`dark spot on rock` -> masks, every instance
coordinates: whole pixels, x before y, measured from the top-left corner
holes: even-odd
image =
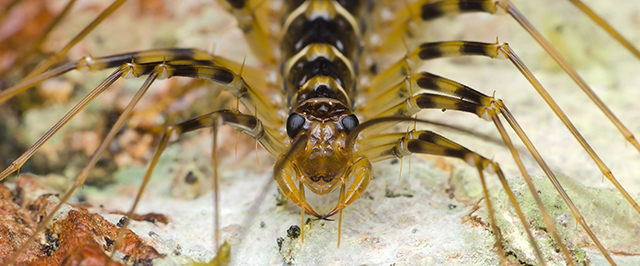
[[[362,197],[363,198],[370,200],[374,200],[374,198],[375,197],[371,196],[371,194],[367,191],[366,190]]]
[[[87,199],[85,194],[80,194],[77,198],[79,204],[82,204],[87,203]]]
[[[133,264],[136,266],[138,265],[145,266],[152,266],[152,264],[153,266],[152,259],[144,259],[140,258],[136,261],[137,262]]]
[[[385,197],[390,198],[391,198],[395,197],[394,193],[392,193],[394,192],[388,189],[386,189],[385,192]]]
[[[453,204],[449,204],[449,209],[452,210],[458,207],[456,206],[458,205]]]
[[[262,221],[260,223],[260,228],[264,228],[265,227],[265,223],[266,222]]]
[[[396,193],[389,189],[386,189],[385,192],[385,197],[390,198],[404,197],[411,198],[413,197],[413,195],[409,193]]]
[[[284,241],[284,238],[280,237],[277,238],[278,250],[281,250],[282,249],[282,245]]]
[[[193,173],[192,171],[189,171],[187,175],[185,177],[185,183],[192,185],[192,184],[196,183],[198,179],[197,178]]]
[[[287,233],[288,237],[293,238],[298,238],[300,235],[301,231],[300,227],[296,225],[292,225],[287,231]]]

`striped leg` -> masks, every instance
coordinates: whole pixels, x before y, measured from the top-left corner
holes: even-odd
[[[387,117],[392,116],[409,117],[423,109],[449,109],[473,113],[484,119],[493,121],[500,132],[505,143],[509,148],[528,184],[530,180],[516,151],[508,137],[497,115],[502,114],[520,138],[546,174],[567,205],[571,210],[574,216],[608,260],[613,262],[605,249],[584,221],[583,216],[568,197],[552,172],[539,154],[534,146],[515,120],[502,101],[482,94],[468,87],[449,80],[444,81],[442,78],[423,75],[414,82],[421,88],[434,90],[444,94],[421,93],[410,97],[403,102],[377,115],[376,117]],[[640,212],[637,204],[614,178],[610,178],[630,204]],[[507,56],[516,56],[508,50]],[[520,67],[519,62],[514,60],[515,64]],[[479,52],[484,49],[475,49]],[[610,171],[607,175],[612,177]],[[542,88],[537,82],[537,87]],[[533,76],[529,74],[528,78]]]
[[[491,98],[482,93],[457,82],[426,72],[423,72],[408,76],[401,82],[397,85],[373,98],[368,100],[368,104],[359,109],[363,116],[371,117],[379,114],[381,110],[387,110],[393,106],[398,104],[415,94],[427,90],[447,95],[474,103],[484,105],[489,105]]]
[[[422,61],[446,57],[463,56],[476,55],[494,58],[507,59],[506,55],[499,53],[500,46],[507,44],[493,43],[470,42],[464,41],[451,41],[449,42],[440,42],[424,43],[409,53],[402,59],[374,78],[371,82],[369,90],[372,94],[376,96],[397,84],[409,75],[414,74],[422,63]]]
[[[228,125],[234,128],[240,132],[244,132],[254,138],[266,149],[275,156],[278,156],[287,149],[279,139],[278,133],[271,130],[266,130],[262,126],[262,124],[256,117],[242,114],[236,111],[226,110],[220,110],[211,113],[196,117],[176,125],[170,126],[165,129],[162,139],[146,173],[133,205],[127,214],[127,218],[132,216],[138,204],[146,186],[163,152],[170,142],[176,140],[185,133],[201,129],[207,127],[213,127],[213,146],[212,157],[214,170],[213,181],[214,179],[215,225],[215,239],[216,250],[218,250],[219,240],[219,215],[218,162],[216,154],[217,146],[217,129],[223,125]],[[120,230],[118,237],[114,246],[114,250],[119,248],[130,219],[126,219],[126,221]]]
[[[507,44],[501,43],[457,42],[442,42],[438,43],[424,43],[415,51],[411,55],[423,60],[435,58],[465,55],[477,55],[495,58],[505,58],[511,61],[527,79],[568,129],[600,169],[603,174],[610,180],[640,215],[640,207],[615,178],[608,167],[595,152],[562,110],[514,52]],[[409,98],[407,103],[399,105],[400,109],[390,109],[382,114],[389,115],[412,115],[422,108],[439,108],[460,110],[474,113],[487,120],[491,119],[486,113],[486,109],[493,103],[502,103],[501,101],[497,101],[463,85],[437,79],[418,77],[414,83],[420,88],[438,91],[455,97],[450,99],[445,96],[417,96]],[[511,116],[506,107],[496,106],[496,113],[503,113],[507,119]],[[523,132],[518,134],[523,142],[527,143],[528,139]],[[511,124],[515,131],[519,131],[519,126],[514,120]],[[533,154],[535,149],[532,144],[526,146]],[[431,98],[443,103],[439,104],[431,103]],[[401,75],[404,71],[400,69],[396,75]],[[632,136],[626,140],[636,141]],[[441,88],[441,85],[445,85],[448,89]],[[458,101],[456,97],[463,99]],[[414,111],[408,110],[414,107]],[[454,89],[454,93],[449,92]]]
[[[227,86],[231,92],[237,91],[236,95],[248,94],[248,87],[244,82],[241,77],[225,68],[208,65],[196,65],[191,61],[174,61],[158,64],[153,63],[141,64],[128,63],[120,67],[61,120],[28,151],[15,161],[2,174],[2,179],[19,168],[36,150],[90,102],[120,77],[138,77],[144,75],[149,75],[147,80],[120,116],[103,141],[80,172],[70,190],[62,197],[61,201],[51,213],[44,219],[34,232],[41,232],[57,211],[61,208],[62,204],[67,202],[76,189],[84,183],[89,172],[97,162],[103,152],[131,113],[133,108],[156,79],[177,76],[195,77],[210,80]],[[251,134],[272,153],[280,153],[285,150],[281,143],[282,136],[275,132],[262,130],[262,124],[252,117],[232,115],[227,120],[227,124],[233,125],[241,131]],[[187,132],[205,126],[203,118],[195,122],[187,121],[185,126]],[[36,233],[27,240],[15,254],[21,254],[35,238]],[[8,261],[16,261],[14,257]]]
[[[503,58],[508,59],[518,68],[552,109],[600,168],[603,174],[608,177],[613,177],[609,169],[596,154],[557,104],[506,43],[459,42],[439,42],[435,43],[424,43],[417,49],[408,55],[409,61],[429,60],[435,58],[469,55],[475,55],[486,56],[492,58]],[[378,81],[374,80],[371,85],[382,84],[376,89],[385,88],[390,88],[393,86],[383,86],[396,80],[401,81],[407,74],[411,73],[411,69],[403,67],[407,65],[401,61],[382,75],[387,75]],[[627,140],[634,141],[633,135]]]
[[[422,0],[408,7],[407,10],[400,12],[397,16],[396,23],[397,27],[391,35],[386,38],[389,43],[382,44],[379,49],[397,50],[397,46],[402,45],[398,41],[411,36],[406,36],[408,21],[416,22],[421,21],[427,21],[446,16],[470,12],[482,12],[494,14],[500,11],[505,12],[512,16],[540,45],[553,59],[574,81],[582,90],[598,107],[618,129],[625,138],[640,152],[640,143],[636,140],[634,136],[595,93],[578,74],[556,50],[533,26],[518,10],[509,0],[445,0],[434,2],[427,0]],[[611,27],[586,6],[577,0],[570,0],[577,6],[588,15],[624,46],[633,54],[640,59],[640,52]],[[442,57],[448,55],[438,56],[435,57]]]
[[[156,79],[166,77],[167,73],[166,65],[162,64],[153,67],[152,71],[143,85],[138,91],[108,133],[104,140],[89,159],[89,161],[77,176],[74,183],[67,193],[60,199],[60,203],[45,217],[41,220],[34,232],[8,260],[7,265],[14,263],[19,255],[23,253],[34,241],[39,232],[43,231],[45,226],[50,222],[53,217],[60,209],[64,203],[66,203],[77,188],[84,184],[89,172],[98,161],[101,155],[122,126],[130,114],[137,103]],[[112,74],[99,86],[93,92],[101,92],[123,75],[133,75],[136,71],[136,67],[131,65],[124,65],[117,70]],[[87,105],[89,101],[83,100],[69,113],[46,135],[41,139],[41,143],[47,140],[61,127],[82,108]],[[2,179],[19,168],[15,161],[11,166],[3,171]],[[29,156],[35,152],[33,148],[21,156],[26,158],[20,164],[24,163]]]
[[[40,232],[58,210],[85,181],[89,172],[97,162],[101,155],[129,116],[135,106],[155,80],[178,76],[197,78],[213,81],[222,85],[242,101],[249,110],[264,109],[266,113],[259,110],[261,114],[266,114],[266,119],[278,121],[273,112],[266,112],[267,108],[262,101],[263,97],[246,84],[241,76],[224,67],[213,65],[212,61],[206,60],[171,60],[173,61],[150,62],[141,64],[131,63],[126,63],[121,66],[81,101],[35,144],[0,174],[0,180],[4,178],[21,167],[38,149],[72,118],[112,84],[121,77],[128,78],[139,77],[145,75],[150,76],[125,109],[100,145],[80,172],[70,190],[61,198],[61,202],[42,222],[35,231]],[[266,131],[262,129],[262,123],[246,118],[241,119],[236,116],[236,121],[230,118],[228,124],[235,124],[239,130],[253,134],[271,153],[280,154],[285,150],[281,142],[284,137],[274,131]],[[34,241],[35,233],[20,248],[15,254],[22,254],[28,245]],[[114,56],[111,60],[101,61],[103,67],[119,60],[125,60],[122,56]],[[194,128],[203,127],[193,123],[189,125]],[[143,57],[142,61],[153,59],[148,57]],[[14,256],[10,261],[16,261]]]
[[[141,64],[131,63],[126,63],[121,66],[114,72],[101,84],[92,91],[58,122],[37,142],[26,152],[17,159],[7,168],[0,175],[0,180],[17,170],[47,141],[61,128],[98,96],[119,78],[139,77],[143,75],[147,75],[154,73],[154,69],[159,67],[162,70],[156,74],[160,78],[169,78],[175,76],[189,77],[203,79],[212,81],[222,85],[229,91],[235,95],[252,112],[258,112],[258,118],[262,121],[269,121],[268,125],[279,124],[281,120],[271,106],[263,101],[268,98],[259,92],[254,90],[248,85],[247,85],[242,77],[228,69],[223,67],[212,65],[210,61],[182,60],[175,60],[162,63],[153,63],[155,62]]]
[[[4,90],[0,91],[0,104],[17,94],[50,78],[58,76],[73,70],[86,71],[86,70],[95,71],[117,67],[127,63],[143,64],[154,63],[158,64],[163,62],[180,61],[193,61],[198,64],[225,67],[236,73],[241,73],[243,77],[251,81],[250,83],[251,87],[260,88],[266,85],[264,76],[259,70],[248,67],[222,57],[215,56],[207,52],[196,49],[157,49],[151,50],[121,54],[96,58],[87,56],[80,60],[66,64],[34,77],[23,80],[16,84]]]
[[[442,0],[438,1],[428,0],[421,0],[414,3],[402,10],[396,12],[394,22],[391,24],[395,26],[392,36],[397,38],[388,38],[382,47],[390,48],[391,45],[401,45],[397,42],[403,38],[410,38],[412,37],[408,31],[407,20],[416,23],[426,22],[443,17],[474,12],[481,12],[493,14],[500,13],[500,10],[508,13],[521,24],[528,24],[525,18],[521,16],[512,3],[507,0]],[[635,56],[640,58],[640,51],[636,48],[618,32],[586,5],[579,0],[568,0],[588,16],[599,26],[605,30],[613,38],[621,44]],[[526,29],[530,34],[534,35],[534,32]],[[522,25],[526,28],[528,26]]]
[[[431,131],[412,131],[408,133],[396,133],[380,135],[375,135],[364,139],[361,143],[369,142],[370,143],[392,141],[385,144],[379,145],[372,145],[362,152],[371,156],[370,158],[375,161],[393,158],[401,158],[408,155],[416,153],[437,155],[458,158],[477,168],[487,203],[488,210],[492,228],[496,239],[496,246],[501,259],[501,264],[505,263],[505,254],[502,248],[502,237],[493,214],[493,208],[485,182],[483,171],[493,172],[498,176],[523,226],[534,249],[538,262],[542,265],[546,264],[530,230],[528,223],[521,210],[519,205],[514,196],[498,163],[492,161],[466,148]],[[570,265],[573,265],[572,260],[561,239],[556,235],[557,231],[551,222],[550,230],[554,236],[558,244],[562,249],[565,256]],[[539,206],[543,206],[537,197],[535,188],[532,187]],[[546,210],[542,207],[543,213],[548,218]],[[550,220],[545,217],[545,221]]]

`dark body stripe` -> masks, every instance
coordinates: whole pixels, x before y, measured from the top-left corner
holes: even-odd
[[[288,96],[290,107],[295,109],[302,101],[313,98],[330,98],[342,101],[347,108],[352,108],[351,104],[356,90],[354,63],[358,61],[360,48],[360,29],[359,20],[353,17],[353,14],[358,14],[363,1],[310,1],[288,0],[290,13],[285,20],[283,41],[281,46],[282,56],[282,74],[284,78],[284,88]],[[329,81],[315,77],[329,77]]]

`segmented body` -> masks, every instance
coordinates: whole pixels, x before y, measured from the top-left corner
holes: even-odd
[[[307,235],[307,240],[306,238],[305,243],[302,247],[303,249],[312,250],[316,250],[314,251],[320,250],[322,250],[317,247],[326,247],[327,249],[331,248],[332,250],[330,253],[335,254],[333,255],[339,254],[343,254],[341,255],[337,255],[337,257],[349,258],[348,254],[352,254],[357,253],[358,247],[353,247],[345,246],[344,242],[343,241],[343,246],[339,249],[333,250],[335,248],[332,244],[327,245],[326,242],[323,242],[322,237],[315,235],[314,237],[313,232],[315,231],[310,231],[312,232],[308,233],[312,235]],[[364,234],[358,234],[357,231],[361,229],[357,229],[355,230],[352,228],[359,228],[360,225],[358,224],[357,220],[355,221],[351,221],[356,223],[347,224],[343,224],[344,229],[351,228],[354,237],[360,236],[362,240],[363,239],[362,243],[366,243],[364,244],[369,245],[374,249],[381,246],[380,241],[380,236],[383,234],[378,234],[374,235],[369,233],[363,235],[367,235],[365,237],[361,236]],[[378,213],[383,213],[382,216],[384,216],[384,214],[388,214],[389,216],[393,216],[397,215],[400,216],[400,219],[409,219],[408,221],[404,221],[410,224],[412,224],[411,219],[416,219],[414,218],[408,218],[405,216],[401,216],[403,215],[393,211],[395,211],[395,210],[396,209],[392,209],[387,211],[377,212],[378,214],[376,215],[382,215]],[[291,214],[289,217],[289,221],[287,225],[291,224],[295,224],[299,222],[297,220],[297,216],[298,214],[294,211],[293,210]],[[406,201],[402,200],[407,204],[412,204],[411,202],[421,201],[420,200],[420,193],[415,193],[414,195],[413,193],[413,198],[407,199]],[[265,237],[265,238],[269,238],[274,239],[274,235],[279,236],[284,234],[283,232],[279,234],[274,234],[273,232],[267,233],[266,232],[266,237],[264,232],[258,231],[258,235],[261,235]],[[330,231],[328,235],[327,233],[327,241],[334,241],[336,240],[335,229],[331,230]],[[381,193],[380,191],[382,190],[377,190],[373,187],[370,192],[374,194],[374,198],[383,198]],[[274,253],[273,258],[274,261],[277,261],[280,255]],[[418,171],[420,170],[416,170],[415,162],[414,160],[414,164],[412,168],[412,171]],[[263,247],[262,249],[269,249],[269,244],[265,244]],[[251,241],[244,240],[240,240],[243,241],[245,245]],[[422,244],[418,244],[421,245],[427,245],[426,242],[418,241]],[[502,40],[511,42],[511,40],[506,40],[504,39],[505,37],[500,36]],[[352,219],[348,215],[345,221],[345,222]],[[284,230],[283,228],[289,227],[287,226],[283,227],[280,228],[275,230]],[[414,177],[406,177],[410,180],[417,180],[415,179],[411,179]],[[240,184],[240,190],[242,190],[247,187],[242,187]],[[470,81],[466,83],[470,84],[474,84],[474,82]],[[498,94],[501,95],[501,89],[496,89],[499,91]],[[252,197],[248,195],[248,201],[250,201]],[[367,215],[363,215],[362,218],[363,219],[367,218]],[[421,228],[417,230],[419,232],[424,230],[426,230]],[[486,247],[490,248],[489,246],[491,245],[490,241],[487,243],[489,243]],[[403,227],[403,228],[408,230],[407,232],[411,232],[413,230],[409,230],[408,229]],[[363,210],[358,207],[359,208],[353,208],[355,212],[356,209]],[[273,245],[275,241],[271,241],[270,245]],[[525,87],[528,85],[520,85],[522,86],[517,86],[520,87]],[[279,222],[273,222],[271,223],[276,223],[278,224],[282,222],[277,221]],[[225,195],[225,191],[222,191],[223,196]],[[269,205],[269,200],[265,204]],[[255,249],[261,249],[256,247],[259,245],[256,245]],[[244,255],[243,255],[239,255],[237,256],[244,257]],[[406,182],[403,180],[404,181],[399,181],[402,183]],[[370,213],[375,216],[376,214],[374,213]],[[343,235],[347,232],[343,231]],[[304,261],[301,259],[297,260],[300,261]],[[512,107],[512,109],[517,109],[514,107]],[[429,237],[426,237],[426,238],[422,238],[423,240],[427,238]],[[317,252],[322,254],[324,252]],[[417,227],[415,228],[410,228],[413,229],[417,229]],[[475,118],[469,118],[472,120]],[[501,163],[504,165],[507,163]],[[417,169],[421,169],[419,166]],[[269,224],[268,220],[266,224]],[[395,227],[392,224],[391,227]],[[419,178],[424,178],[422,177],[416,177]],[[518,74],[513,74],[514,76]],[[354,215],[353,213],[349,215]],[[353,259],[357,261],[359,260],[355,259]],[[295,104],[292,106],[296,106]],[[531,130],[529,131],[533,131],[535,130]],[[251,186],[255,186],[257,185],[253,185]],[[406,185],[410,187],[412,186]],[[384,241],[383,239],[383,243],[384,245]],[[259,185],[256,186],[259,187]],[[250,242],[249,245],[251,245]],[[251,251],[248,252],[251,253]],[[493,72],[492,75],[494,74]],[[447,76],[450,77],[452,76]],[[291,101],[294,102],[296,101]],[[249,159],[252,160],[254,159]],[[393,176],[395,175],[390,175]],[[411,184],[414,185],[416,184]],[[331,224],[330,222],[329,225]],[[205,227],[207,226],[202,226]],[[313,239],[315,238],[316,240]],[[317,241],[315,242],[312,241]],[[425,253],[420,253],[423,254]],[[349,260],[351,259],[346,259]]]

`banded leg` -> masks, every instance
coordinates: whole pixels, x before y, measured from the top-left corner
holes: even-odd
[[[545,265],[542,255],[531,233],[528,223],[517,202],[514,195],[509,186],[503,173],[498,164],[471,151],[462,146],[431,131],[414,131],[407,134],[403,133],[389,134],[374,136],[365,140],[371,141],[373,138],[390,139],[396,138],[396,141],[383,145],[377,150],[377,154],[367,152],[374,161],[392,158],[401,158],[408,155],[416,153],[428,154],[458,158],[477,168],[480,178],[487,203],[491,224],[496,240],[499,255],[501,256],[501,261],[504,263],[505,254],[501,244],[502,238],[493,216],[493,209],[489,194],[484,179],[483,171],[487,171],[495,173],[501,181],[503,187],[507,193],[510,201],[524,227],[536,255],[538,261],[541,265]],[[563,252],[569,264],[573,265],[572,259],[569,254],[560,237],[554,236],[559,246],[563,247]],[[557,234],[555,227],[550,227],[553,234]],[[538,197],[534,187],[534,197]],[[547,215],[546,210],[542,207],[543,213]],[[542,206],[538,198],[537,202]]]
[[[436,92],[454,97],[477,104],[486,105],[490,103],[491,97],[457,82],[426,72],[421,72],[417,74],[408,76],[397,85],[386,91],[371,99],[367,99],[368,103],[358,110],[366,117],[372,117],[382,110],[386,110],[399,103],[405,100],[416,93],[426,90]]]
[[[98,161],[101,155],[122,126],[130,114],[137,103],[155,80],[162,77],[166,77],[166,66],[163,64],[156,66],[143,85],[138,91],[108,133],[104,140],[89,159],[89,161],[79,173],[69,191],[60,199],[60,203],[47,215],[42,219],[32,235],[27,240],[21,244],[20,248],[7,260],[7,265],[13,264],[17,259],[34,241],[38,233],[43,231],[45,227],[51,220],[55,214],[59,211],[63,204],[67,202],[78,187],[84,184],[89,172]],[[125,73],[126,66],[122,66],[111,75],[101,85],[96,88],[96,91],[102,87],[106,88]],[[15,162],[3,172],[2,179],[18,168],[10,169],[16,166]],[[83,107],[89,102],[82,101],[78,106]],[[127,73],[135,73],[131,69],[127,69]],[[69,113],[66,117],[71,118],[74,114]],[[50,135],[42,138],[50,137]],[[84,106],[80,105],[84,103]]]
[[[192,61],[198,64],[224,67],[229,69],[236,73],[241,73],[242,76],[250,81],[251,87],[259,87],[268,86],[264,82],[264,75],[258,70],[247,66],[243,66],[231,60],[216,56],[204,51],[196,49],[158,49],[152,50],[128,53],[96,58],[87,56],[82,59],[56,68],[34,77],[23,80],[16,84],[4,90],[0,91],[0,104],[17,94],[48,79],[58,76],[73,70],[86,71],[86,70],[95,71],[117,67],[127,63],[145,64],[154,63],[158,64],[163,62],[180,61]]]
[[[509,0],[444,0],[432,3],[428,0],[422,0],[409,7],[407,11],[401,13],[397,21],[402,22],[387,40],[401,39],[406,29],[406,20],[415,21],[426,21],[446,16],[469,12],[482,12],[494,14],[500,11],[506,12],[514,18],[539,44],[552,58],[574,81],[582,90],[618,129],[625,138],[640,152],[640,144],[628,129],[613,113],[588,85],[557,51],[533,26],[518,10]],[[610,34],[633,54],[639,56],[640,52],[635,48],[618,33],[614,31],[608,24],[598,17],[585,5],[578,1],[571,0],[572,2],[591,17],[595,21],[604,28]],[[395,39],[390,37],[395,35]],[[386,47],[384,43],[382,47]]]
[[[167,78],[175,76],[198,78],[213,81],[222,85],[229,91],[242,101],[251,112],[259,111],[258,116],[261,120],[273,121],[277,124],[278,120],[274,111],[269,109],[264,101],[263,95],[254,90],[245,83],[243,78],[226,68],[210,65],[211,61],[204,61],[205,64],[200,64],[202,61],[182,60],[177,60],[159,64],[153,63],[138,64],[132,63],[126,63],[113,73],[101,84],[91,92],[57,123],[37,142],[26,152],[17,159],[7,168],[0,175],[0,181],[21,167],[35,152],[59,130],[92,101],[119,78],[137,77],[152,73],[157,66],[161,66],[163,71],[158,74],[159,78]]]
[[[201,129],[207,127],[212,127],[214,132],[213,150],[212,157],[214,168],[214,173],[213,178],[214,182],[215,222],[215,236],[214,241],[217,251],[219,243],[219,214],[218,163],[216,150],[217,144],[216,137],[217,128],[223,125],[228,125],[239,131],[247,134],[254,138],[266,149],[274,155],[277,155],[286,150],[284,146],[275,135],[275,132],[263,128],[261,122],[253,116],[245,115],[235,111],[227,110],[220,110],[211,113],[196,117],[181,123],[166,128],[157,150],[153,157],[131,208],[127,214],[127,218],[133,215],[138,204],[154,170],[163,152],[170,142],[176,140],[185,133]],[[119,247],[127,227],[130,220],[126,218],[126,221],[119,231],[119,235],[114,246],[114,251]]]
[[[85,182],[89,170],[93,167],[131,112],[133,108],[144,94],[154,80],[158,78],[166,78],[174,76],[182,76],[206,79],[225,85],[232,91],[242,91],[246,94],[249,88],[240,76],[225,68],[208,65],[194,65],[192,61],[173,61],[165,63],[157,64],[153,63],[141,64],[128,63],[123,65],[79,103],[44,136],[25,153],[0,174],[0,178],[4,178],[19,168],[36,150],[90,102],[120,77],[138,77],[144,75],[151,75],[118,119],[103,142],[93,154],[89,162],[81,171],[71,189],[62,197],[61,202],[35,231],[39,233],[60,207],[62,203],[67,202],[75,190]],[[285,149],[281,146],[276,145],[283,137],[269,130],[267,135],[271,137],[265,139],[265,146],[270,148],[270,152],[279,153]],[[23,245],[16,254],[21,254],[27,245]],[[35,235],[25,243],[31,243]]]
[[[396,40],[402,38],[411,38],[406,34],[407,26],[407,21],[418,22],[425,22],[447,16],[455,15],[464,13],[479,12],[494,14],[499,13],[498,7],[512,15],[519,23],[523,24],[520,20],[525,18],[513,14],[507,9],[511,8],[515,9],[514,5],[507,0],[443,0],[435,2],[431,0],[421,0],[416,2],[404,9],[397,12],[393,23],[396,27],[393,32],[394,36],[397,36]],[[568,0],[573,4],[590,18],[594,22],[608,33],[613,38],[623,46],[636,57],[640,59],[640,51],[636,48],[618,32],[580,0]],[[387,47],[393,40],[387,38]]]
[[[416,52],[421,59],[427,59],[452,56],[467,55],[479,55],[494,58],[508,58],[532,85],[559,118],[596,164],[599,168],[603,175],[607,177],[640,215],[640,207],[616,179],[609,168],[595,152],[562,110],[540,83],[533,75],[510,47],[505,43],[454,42],[444,42],[440,43],[428,43],[422,44]],[[488,102],[494,102],[489,98],[483,97],[467,87],[466,89],[461,89],[459,93],[452,96],[463,97],[465,103],[453,101],[441,107],[443,108],[473,112],[479,116],[489,121],[490,117],[486,115],[480,106],[474,104],[470,99],[478,100],[477,96],[483,101],[483,106],[488,107]],[[412,103],[415,108],[435,108],[433,107],[428,107],[430,97],[415,97],[416,101]],[[423,80],[423,84],[415,83],[420,87],[426,89],[438,87]],[[405,114],[406,115],[415,114],[412,110]],[[402,110],[396,109],[397,114],[403,112]],[[530,151],[534,149],[533,147],[527,147]],[[520,138],[524,141],[524,133]],[[386,114],[392,115],[389,110]],[[465,98],[466,94],[471,95]],[[460,105],[456,109],[456,104]],[[418,107],[423,104],[424,107]]]
[[[470,152],[465,148],[431,131],[419,130],[421,131],[412,131],[405,133],[392,133],[367,136],[365,140],[361,142],[362,153],[374,161],[376,161],[402,157],[402,151],[408,149],[407,143],[412,142],[420,143],[411,145],[425,146],[419,142],[433,143],[442,146],[443,154],[433,154],[460,158],[460,151]],[[510,149],[515,160],[532,194],[537,206],[541,211],[543,218],[548,229],[554,239],[560,248],[565,258],[570,265],[573,265],[573,261],[549,214],[539,197],[536,189],[529,175],[521,161],[518,152],[512,149],[513,145],[507,134],[502,135],[504,141]],[[473,166],[473,161],[466,157],[462,159]]]
[[[449,109],[473,113],[484,119],[493,121],[500,132],[505,142],[509,148],[523,175],[528,176],[520,159],[515,148],[507,138],[506,133],[498,117],[499,112],[504,116],[543,170],[574,215],[574,216],[609,261],[614,264],[606,250],[600,243],[596,236],[586,224],[582,215],[569,198],[564,190],[558,182],[555,176],[539,154],[534,146],[515,120],[502,101],[491,98],[475,92],[470,88],[460,84],[455,84],[447,83],[460,89],[455,95],[473,95],[482,97],[473,101],[469,99],[460,99],[449,96],[436,94],[422,93],[408,98],[405,102],[391,108],[376,116],[379,117],[385,117],[394,116],[409,117],[417,113],[422,109]],[[638,205],[620,185],[619,190],[631,205],[640,213]],[[528,184],[530,178],[524,177]],[[430,83],[425,83],[431,86],[436,84]],[[618,184],[616,180],[613,184]]]
[[[456,41],[444,42],[424,43],[409,53],[403,58],[379,75],[375,76],[370,85],[369,91],[375,96],[393,87],[409,75],[414,74],[423,61],[433,59],[447,57],[476,55],[494,58],[507,59],[505,55],[498,52],[498,49],[501,44],[496,43],[492,44],[476,42]]]
[[[0,174],[0,179],[4,178],[16,170],[45,142],[90,102],[120,77],[138,77],[144,75],[150,75],[145,83],[122,113],[101,144],[90,158],[88,163],[79,173],[72,187],[61,199],[61,203],[57,205],[51,213],[45,217],[34,232],[41,232],[48,223],[61,207],[63,203],[67,202],[76,189],[82,185],[86,179],[90,170],[95,165],[106,148],[131,113],[134,107],[144,94],[154,80],[161,78],[166,78],[174,76],[182,76],[206,79],[225,85],[232,91],[243,91],[247,96],[249,88],[240,76],[223,67],[207,65],[196,65],[191,61],[174,61],[158,64],[153,63],[141,64],[127,63],[121,66],[79,103],[44,136],[25,153]],[[283,152],[284,147],[274,144],[281,143],[282,136],[275,132],[269,131],[265,134],[272,137],[265,138],[265,146],[273,153]],[[15,261],[35,238],[35,233],[19,248],[9,262]]]

